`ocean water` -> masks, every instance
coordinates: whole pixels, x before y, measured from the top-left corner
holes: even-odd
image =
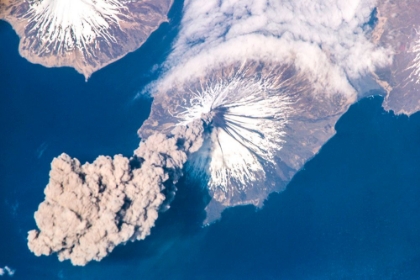
[[[221,220],[207,227],[202,227],[207,193],[198,187],[180,182],[178,193],[170,209],[161,214],[151,235],[146,240],[117,247],[112,254],[99,263],[93,262],[84,267],[74,267],[68,262],[59,262],[56,256],[36,257],[26,248],[27,231],[36,227],[33,215],[44,196],[43,190],[48,181],[49,166],[52,158],[64,152],[85,162],[94,160],[99,154],[112,155],[119,153],[129,156],[138,144],[137,130],[150,113],[151,99],[134,98],[145,85],[157,77],[156,66],[166,58],[179,23],[182,1],[177,1],[170,15],[171,22],[162,26],[139,50],[98,72],[86,83],[83,76],[68,68],[50,69],[29,63],[18,55],[18,38],[9,24],[0,21],[0,267],[7,265],[16,270],[14,279],[323,279],[420,279],[420,114],[397,116],[382,110],[382,97],[366,98],[351,107],[336,125],[337,133],[291,182],[285,192],[271,195],[262,209],[257,211],[251,206],[231,208],[224,212]]]

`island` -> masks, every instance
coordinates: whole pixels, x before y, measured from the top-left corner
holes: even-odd
[[[143,239],[149,234],[160,211],[166,210],[176,195],[178,179],[185,174],[186,182],[208,191],[210,199],[206,205],[206,217],[202,224],[207,225],[219,220],[224,209],[240,205],[254,205],[259,209],[271,193],[283,191],[296,174],[305,166],[336,133],[335,125],[351,105],[368,96],[383,95],[385,109],[400,114],[412,114],[420,109],[420,0],[389,1],[381,0],[375,7],[367,2],[351,7],[311,3],[319,10],[312,17],[307,6],[300,3],[291,12],[287,6],[266,7],[269,12],[264,20],[236,1],[227,1],[205,7],[191,5],[186,0],[178,36],[157,80],[144,89],[154,98],[149,117],[137,131],[142,141],[130,159],[117,154],[114,158],[100,156],[92,163],[83,164],[64,153],[53,161],[44,200],[35,215],[38,228],[29,232],[28,247],[38,256],[57,252],[60,260],[70,259],[74,265],[84,265],[93,260],[99,261],[120,244]],[[125,1],[121,0],[23,1],[7,0],[2,3],[0,16],[12,23],[21,38],[20,53],[32,61],[51,66],[71,65],[88,78],[91,73],[138,47],[165,18],[172,1]],[[231,21],[230,9],[238,12]],[[293,16],[280,18],[276,15],[288,13]],[[255,22],[270,23],[260,25]]]
[[[163,22],[168,21],[167,15],[174,0],[143,0],[139,1],[117,0],[99,0],[95,1],[77,0],[5,0],[0,2],[0,18],[10,23],[20,38],[19,51],[20,55],[33,63],[40,64],[47,67],[59,67],[66,66],[73,67],[78,72],[84,75],[86,80],[96,71],[123,57],[128,53],[137,50]]]
[[[380,95],[384,97],[383,108],[396,114],[412,114],[420,110],[420,21],[418,15],[420,11],[420,1],[384,1],[379,2],[362,28],[367,40],[364,44],[367,52],[370,47],[391,58],[381,65],[371,68],[359,77],[318,76],[316,72],[302,70],[302,62],[292,61],[300,55],[291,50],[289,59],[285,53],[284,60],[275,61],[276,51],[265,56],[271,59],[249,59],[260,56],[245,52],[248,58],[237,54],[249,41],[257,45],[256,37],[233,44],[238,47],[223,58],[217,58],[226,52],[211,53],[216,47],[204,49],[201,61],[196,49],[191,57],[184,60],[182,56],[174,60],[178,68],[170,69],[174,74],[158,81],[150,116],[139,130],[139,137],[146,139],[157,132],[169,133],[174,127],[199,117],[199,113],[213,112],[212,128],[207,139],[200,150],[190,156],[185,173],[188,178],[208,189],[211,199],[206,208],[207,216],[203,224],[209,224],[219,219],[224,209],[235,206],[251,204],[260,209],[270,193],[283,191],[292,179],[335,133],[335,124],[351,105],[369,95]],[[262,105],[262,99],[271,100],[270,94],[287,96],[287,106],[280,106],[281,102],[273,100],[267,104]],[[349,82],[351,89],[325,87],[327,81],[340,81],[341,86]],[[257,80],[266,80],[268,84],[261,83],[246,99],[241,97]],[[326,44],[321,47],[332,64],[336,63],[333,52]],[[247,85],[239,88],[231,86],[238,77]],[[268,125],[260,120],[265,118],[276,123]],[[285,113],[282,118],[276,120],[276,114]],[[261,44],[259,50],[263,52],[265,44]],[[213,62],[208,62],[207,57],[212,57]],[[207,68],[199,74],[201,68]],[[269,155],[260,150],[269,151]],[[238,57],[236,61],[231,57]]]
[[[335,133],[334,125],[355,101],[354,96],[341,92],[320,92],[307,73],[296,68],[295,64],[259,60],[257,61],[239,62],[214,69],[204,76],[198,76],[194,79],[188,79],[181,84],[174,85],[168,92],[164,91],[156,93],[150,116],[143,124],[139,131],[139,136],[146,140],[157,132],[168,134],[177,126],[187,124],[205,114],[212,114],[210,128],[205,131],[206,137],[200,149],[190,155],[185,172],[190,182],[208,189],[211,200],[205,209],[207,214],[204,224],[209,224],[219,219],[224,209],[234,206],[252,204],[260,208],[270,193],[283,191],[295,174],[303,167],[306,162],[317,154],[320,149]]]

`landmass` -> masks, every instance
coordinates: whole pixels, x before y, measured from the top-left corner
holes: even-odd
[[[420,0],[400,1],[394,1],[387,0],[380,1],[377,7],[377,16],[379,20],[376,26],[374,39],[376,43],[392,50],[393,54],[393,61],[391,66],[377,71],[378,79],[387,93],[383,105],[384,109],[393,111],[397,114],[403,114],[410,115],[420,110],[420,4]]]
[[[246,182],[240,182],[235,178],[230,178],[226,184],[222,182],[223,186],[208,187],[209,193],[212,198],[206,208],[207,216],[203,224],[209,224],[219,219],[221,214],[225,208],[241,205],[253,204],[257,207],[262,207],[265,200],[270,193],[283,191],[294,176],[310,158],[317,154],[319,150],[335,133],[334,125],[355,100],[343,94],[335,92],[329,92],[317,93],[316,86],[312,84],[302,72],[296,69],[293,65],[283,64],[273,66],[270,62],[259,61],[247,62],[245,66],[239,67],[240,63],[220,68],[204,77],[200,77],[196,80],[189,80],[182,84],[175,86],[168,92],[160,92],[155,96],[150,116],[139,130],[140,137],[146,139],[158,131],[168,133],[183,121],[179,114],[186,108],[192,107],[189,100],[194,100],[197,92],[206,94],[206,88],[215,81],[224,80],[228,81],[239,75],[242,81],[251,81],[257,76],[269,80],[276,78],[280,86],[275,88],[275,95],[287,95],[289,102],[288,109],[284,107],[279,107],[279,111],[288,110],[286,123],[281,129],[281,135],[271,135],[260,126],[248,129],[246,125],[261,116],[260,112],[252,112],[253,106],[257,102],[253,96],[251,104],[244,104],[244,100],[231,99],[224,103],[224,108],[236,108],[235,117],[240,118],[237,125],[241,129],[234,129],[235,137],[235,144],[227,146],[221,159],[217,159],[214,151],[220,143],[220,139],[209,145],[203,144],[203,149],[209,151],[198,150],[199,156],[191,155],[189,161],[194,166],[194,157],[199,157],[199,161],[208,161],[217,160],[223,162],[221,169],[235,168],[239,163],[232,167],[226,162],[232,157],[241,156],[226,150],[235,150],[239,146],[243,145],[253,154],[259,153],[246,143],[251,138],[258,142],[258,137],[251,137],[248,130],[257,130],[265,137],[281,137],[282,142],[273,142],[262,149],[268,149],[273,146],[274,153],[272,161],[257,154],[257,160],[261,163],[264,174],[254,178],[246,178]],[[215,167],[207,163],[201,172],[195,171],[201,167],[193,166],[186,172],[192,183],[198,178],[192,174],[197,173],[204,188],[209,186],[208,182],[218,175],[207,176]],[[245,163],[247,168],[252,169],[255,165],[253,158],[249,158]],[[213,128],[219,126],[221,121],[217,120],[215,115],[212,120]],[[230,94],[237,95],[246,88],[230,92]],[[240,68],[247,68],[246,74],[240,74]],[[262,93],[263,98],[269,99],[268,92]],[[221,107],[217,107],[209,111],[219,112]],[[256,174],[262,170],[257,169],[250,172]],[[240,170],[244,175],[246,170]],[[268,120],[274,116],[267,116]],[[243,109],[237,110],[241,105]],[[250,87],[252,83],[245,86]]]
[[[184,10],[187,26],[182,26],[178,40],[165,65],[162,77],[150,86],[154,99],[150,115],[138,132],[143,140],[131,158],[100,156],[94,163],[81,165],[79,161],[64,154],[53,161],[49,184],[45,191],[46,197],[35,215],[39,230],[29,231],[28,246],[37,255],[58,253],[60,260],[70,259],[75,265],[83,265],[92,260],[101,260],[119,244],[146,238],[158,215],[158,211],[167,208],[177,191],[174,185],[184,173],[188,181],[208,189],[211,199],[206,208],[207,216],[203,224],[209,224],[219,219],[224,209],[235,206],[251,204],[261,208],[270,193],[283,191],[292,179],[335,133],[335,124],[351,105],[375,90],[384,96],[384,109],[408,115],[420,110],[420,43],[419,24],[420,0],[395,2],[381,0],[369,18],[370,2],[350,7],[333,2],[311,3],[318,13],[311,14],[312,10],[298,1],[293,10],[281,5],[267,8],[280,13],[292,12],[293,17],[282,19],[270,12],[266,19],[270,24],[254,28],[255,16],[237,2],[228,1],[207,7],[187,6]],[[172,1],[97,1],[94,6],[83,1],[24,1],[8,0],[2,3],[0,16],[11,22],[21,39],[20,52],[30,60],[52,66],[71,65],[88,78],[91,73],[141,45],[165,18]],[[244,13],[232,22],[225,20],[233,15],[225,12],[227,8]],[[331,21],[327,12],[336,19]]]
[[[243,189],[235,188],[209,188],[210,201],[206,209],[207,215],[204,225],[219,219],[224,209],[234,206],[252,204],[260,208],[270,193],[284,190],[295,174],[302,169],[306,162],[315,156],[321,148],[336,132],[334,128],[337,121],[348,109],[350,105],[371,94],[371,90],[384,96],[383,107],[396,113],[410,115],[420,110],[420,17],[420,1],[381,1],[372,14],[372,30],[366,33],[372,43],[379,48],[387,49],[393,58],[391,63],[382,67],[377,67],[375,71],[358,80],[351,80],[353,88],[358,91],[357,98],[351,99],[342,94],[326,90],[321,94],[316,94],[316,86],[307,81],[304,74],[295,69],[283,77],[280,70],[286,66],[280,63],[276,71],[277,77],[284,81],[292,79],[293,83],[288,90],[294,93],[292,108],[284,128],[284,142],[275,154],[275,164],[271,167],[263,166],[267,174],[258,177],[262,184],[254,184],[251,179]],[[233,64],[215,69],[194,81],[189,80],[180,84],[173,84],[169,91],[160,91],[155,95],[150,116],[139,130],[140,137],[146,138],[155,131],[168,131],[180,123],[179,112],[189,106],[186,101],[193,99],[196,92],[205,92],[205,88],[215,80],[230,79],[228,73],[235,72]],[[253,75],[264,76],[264,71],[272,67],[267,61],[259,61],[259,67],[255,67]],[[216,149],[211,146],[204,147],[210,151]],[[211,172],[212,166],[207,166],[207,172]],[[191,170],[186,170],[187,176],[191,176]],[[242,79],[253,79],[249,75]],[[207,181],[212,180],[207,176]]]
[[[156,30],[162,22],[168,21],[167,14],[174,0],[142,0],[138,1],[118,0],[101,0],[95,1],[73,0],[64,1],[58,0],[2,0],[0,4],[0,18],[10,23],[20,38],[19,51],[20,55],[33,63],[40,64],[47,67],[54,67],[69,66],[85,76],[86,80],[96,71],[123,57],[128,53],[136,50],[145,42],[152,32]]]

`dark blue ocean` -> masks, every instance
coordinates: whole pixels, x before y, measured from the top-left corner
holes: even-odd
[[[86,84],[82,75],[69,68],[50,69],[29,63],[18,55],[18,38],[8,23],[0,21],[0,267],[8,266],[16,270],[14,279],[209,279],[420,279],[420,114],[397,116],[382,110],[382,97],[367,98],[353,105],[336,125],[337,133],[291,182],[285,192],[271,195],[261,211],[250,206],[233,208],[225,211],[221,220],[208,227],[202,228],[206,195],[199,187],[180,182],[178,193],[169,211],[161,214],[151,235],[146,240],[117,247],[112,254],[99,263],[93,262],[84,267],[74,267],[67,261],[61,264],[55,255],[48,257],[35,257],[28,249],[26,243],[27,231],[36,228],[33,214],[44,197],[43,191],[48,179],[51,159],[63,152],[84,161],[93,161],[99,154],[112,155],[120,153],[129,157],[140,142],[136,132],[150,112],[151,100],[134,96],[159,75],[156,65],[162,62],[170,51],[171,42],[176,35],[183,1],[177,1],[170,15],[171,23],[162,25],[140,49],[117,62],[95,73]]]

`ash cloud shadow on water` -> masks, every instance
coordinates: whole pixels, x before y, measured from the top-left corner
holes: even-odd
[[[144,261],[151,259],[165,253],[165,250],[170,250],[170,246],[174,241],[187,239],[199,235],[203,228],[203,222],[206,216],[205,208],[210,199],[207,189],[200,188],[199,182],[195,184],[186,177],[182,177],[177,186],[177,192],[175,197],[170,206],[170,209],[160,214],[150,236],[145,241],[129,243],[124,246],[119,246],[106,258],[101,263],[91,262],[91,266],[115,265],[129,261]]]

